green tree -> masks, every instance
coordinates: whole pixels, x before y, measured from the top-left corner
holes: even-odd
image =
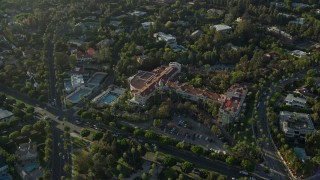
[[[93,135],[92,140],[97,141],[98,141],[103,137],[103,133],[101,132],[95,132]]]
[[[33,106],[29,106],[26,110],[27,113],[34,113],[34,107]]]
[[[177,148],[181,149],[185,149],[186,147],[186,145],[184,141],[181,141],[177,143],[176,146]]]
[[[5,122],[0,122],[0,132],[2,132],[8,128],[8,124]]]
[[[19,131],[15,131],[11,133],[10,133],[9,137],[12,141],[13,140],[20,136],[20,132]]]
[[[29,135],[31,133],[32,129],[32,125],[26,125],[22,127],[21,132],[22,135]]]
[[[189,173],[193,170],[194,166],[193,164],[187,161],[186,161],[182,163],[181,166],[181,170],[185,173]]]
[[[170,167],[176,164],[177,162],[177,160],[171,156],[167,155],[166,155],[163,160],[163,165],[167,167]]]
[[[83,137],[88,137],[90,134],[90,130],[89,130],[85,128],[81,130],[80,135]]]
[[[145,133],[145,137],[149,139],[156,139],[157,138],[157,134],[154,132],[150,130],[147,130]]]
[[[6,136],[0,136],[0,145],[1,147],[5,147],[5,143],[6,145],[9,141],[9,138]]]
[[[191,151],[196,154],[201,155],[203,152],[203,148],[198,146],[191,146]]]
[[[136,136],[139,136],[144,134],[143,130],[139,128],[135,128],[134,132],[132,133]]]
[[[246,170],[251,172],[254,171],[254,163],[252,161],[244,159],[244,160],[241,161],[241,167]]]
[[[230,155],[225,159],[225,160],[227,164],[232,165],[234,165],[236,162],[236,160],[234,156]]]
[[[161,119],[154,119],[153,124],[153,126],[157,128],[161,127],[163,123]]]
[[[33,129],[39,132],[44,132],[45,131],[45,127],[47,123],[45,120],[39,120],[33,125]]]

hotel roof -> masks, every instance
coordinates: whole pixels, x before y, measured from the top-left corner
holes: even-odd
[[[142,95],[148,95],[154,91],[159,84],[161,82],[165,82],[169,80],[178,70],[176,67],[172,66],[167,66],[169,67],[161,67],[157,68],[151,72],[141,71],[129,78],[130,88],[133,94],[134,93],[139,93]]]
[[[243,101],[246,95],[247,91],[247,88],[244,84],[244,86],[237,84],[235,84],[228,89],[226,93],[226,100],[221,107],[221,110],[228,113],[237,113],[240,109]]]
[[[204,96],[202,97],[207,98],[214,101],[221,103],[224,101],[225,97],[226,96],[216,93],[212,92],[212,91],[196,88],[193,87],[186,84],[181,84],[174,82],[170,82],[170,81],[165,84],[168,86],[168,87],[173,89],[178,90],[178,89],[185,92],[186,93],[193,95]]]

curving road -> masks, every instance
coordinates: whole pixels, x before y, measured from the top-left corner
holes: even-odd
[[[265,160],[266,166],[270,168],[272,179],[279,180],[290,179],[294,179],[289,172],[287,167],[284,164],[278,155],[277,150],[270,133],[268,121],[266,117],[267,117],[267,113],[265,103],[267,99],[268,95],[270,98],[274,93],[278,92],[287,85],[293,83],[295,80],[303,78],[304,78],[308,69],[303,71],[302,71],[295,74],[291,77],[286,79],[286,80],[279,81],[275,86],[270,92],[265,92],[267,91],[261,92],[262,96],[258,102],[257,106],[258,114],[258,118],[262,131],[255,130],[255,134],[257,138],[266,137],[268,141],[262,142],[261,141],[260,146],[264,154],[264,158]],[[320,68],[320,67],[317,67],[313,68],[309,68],[312,69],[319,70]]]

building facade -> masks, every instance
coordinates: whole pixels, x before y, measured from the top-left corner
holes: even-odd
[[[295,112],[281,111],[280,114],[280,126],[282,131],[285,135],[286,137],[293,138],[304,138],[307,134],[311,133],[316,130],[315,129],[313,123],[309,114],[299,113]]]

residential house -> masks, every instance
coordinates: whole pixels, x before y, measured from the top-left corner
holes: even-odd
[[[277,36],[278,37],[283,38],[281,39],[288,43],[293,43],[295,39],[292,35],[289,34],[284,31],[280,30],[278,27],[274,26],[270,27],[269,28],[268,26],[267,31]]]
[[[138,64],[142,65],[144,62],[146,60],[150,57],[146,55],[140,55],[142,56],[137,56],[137,60]]]
[[[91,61],[96,57],[96,53],[95,49],[92,48],[88,48],[85,52],[77,51],[76,52],[76,60],[79,61]]]
[[[158,40],[156,41],[165,41],[170,47],[174,52],[183,51],[189,50],[188,49],[181,45],[178,45],[176,41],[176,39],[173,35],[169,34],[166,34],[162,32],[157,32],[159,33],[154,33],[154,37]]]
[[[19,145],[17,151],[16,149],[15,155],[18,157],[19,161],[15,166],[16,170],[19,174],[22,179],[27,180],[33,180],[42,177],[43,173],[38,160],[38,155],[36,146],[33,145],[31,140],[30,138],[28,143],[23,143]]]
[[[13,115],[13,113],[9,111],[5,110],[4,110],[0,108],[0,122],[7,122]]]
[[[302,3],[292,2],[292,4],[291,4],[293,8],[306,8],[310,6],[307,4]]]
[[[180,20],[179,20],[174,23],[176,24],[184,27],[189,26],[189,22]]]
[[[295,50],[291,52],[291,56],[292,55],[296,57],[300,58],[304,56],[308,55],[308,53],[300,50]]]
[[[287,138],[303,138],[308,134],[314,132],[315,130],[313,123],[309,114],[293,112],[284,111],[280,111],[280,125],[281,129]]]
[[[285,6],[286,5],[282,2],[271,2],[270,4],[276,7],[280,8],[284,8]]]
[[[217,9],[212,8],[212,9],[207,10],[208,15],[209,14],[213,14],[222,15],[225,13],[225,10]]]
[[[201,30],[198,30],[194,31],[192,34],[191,32],[191,37],[199,37],[202,33],[202,31]]]
[[[83,75],[79,74],[74,74],[72,75],[71,76],[71,84],[73,89],[77,89],[75,88],[82,86],[84,84],[84,80]]]
[[[88,31],[91,30],[92,30],[99,27],[100,26],[99,22],[79,22],[81,23],[77,23],[75,26],[75,28],[79,28],[81,29],[83,33]]]
[[[115,30],[115,34],[119,34],[125,32],[125,29],[121,28],[119,28]]]
[[[303,18],[298,18],[295,20],[289,21],[289,23],[299,25],[304,25],[305,21],[305,19]]]
[[[164,41],[170,44],[171,43],[176,43],[176,39],[173,35],[169,34],[166,34],[162,32],[157,32],[159,33],[154,33],[154,35],[153,35],[157,40],[158,41]]]
[[[229,34],[231,32],[232,28],[230,26],[222,24],[220,24],[216,25],[210,26],[210,29],[214,29],[218,32],[222,32],[226,34]]]
[[[128,13],[129,15],[134,16],[141,17],[147,14],[146,12],[140,11],[135,11],[137,10],[134,11],[130,13]]]
[[[142,24],[141,22],[142,28],[145,30],[147,30],[155,23],[151,22],[143,22]]]
[[[308,88],[302,87],[304,88],[299,88],[294,91],[294,92],[299,94],[303,96],[305,98],[309,98],[307,97],[313,98],[317,98],[317,95],[312,93],[312,92],[307,89]]]
[[[98,48],[99,46],[101,48],[102,47],[106,47],[110,46],[113,42],[113,40],[111,39],[105,38],[107,39],[102,40],[96,44]]]
[[[305,98],[297,97],[296,97],[292,94],[288,94],[285,99],[285,101],[286,105],[290,106],[294,106],[301,107],[303,108],[307,106],[307,100]]]
[[[79,46],[78,47],[83,45],[84,44],[86,43],[82,40],[78,39],[72,39],[68,41],[68,44],[73,45]]]
[[[121,21],[110,21],[110,23],[109,24],[114,27],[119,27],[119,26],[121,23]]]

